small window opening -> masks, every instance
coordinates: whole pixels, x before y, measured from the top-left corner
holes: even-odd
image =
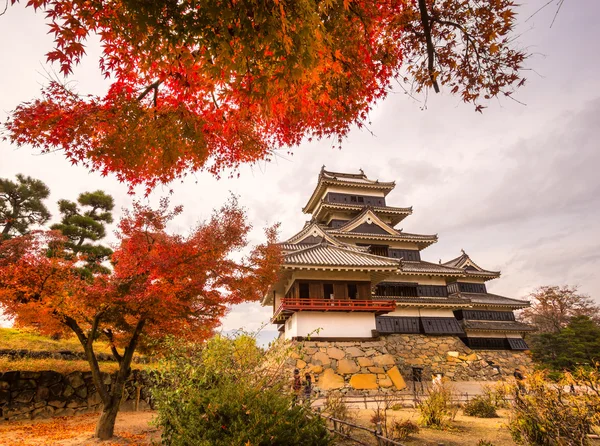
[[[347,285],[348,289],[348,295],[349,299],[356,299],[357,297],[357,285],[355,284],[349,284]]]
[[[299,283],[299,297],[303,299],[308,299],[310,296],[309,288],[309,284],[307,283]]]
[[[323,283],[324,298],[327,299],[333,299],[334,297],[333,284],[329,283],[325,283],[324,285]]]

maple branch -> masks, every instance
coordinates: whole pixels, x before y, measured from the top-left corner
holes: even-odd
[[[6,12],[8,7],[9,1],[10,0],[6,0],[5,6],[3,11],[0,14],[0,16],[4,15]]]
[[[431,33],[431,29],[429,21],[430,19],[425,1],[426,0],[418,0],[419,8],[425,36],[427,48],[428,64],[428,69],[431,81],[435,92],[438,93],[440,92],[439,86],[435,77],[434,72],[434,63],[435,51],[432,39]]]
[[[119,354],[114,341],[114,337],[111,329],[106,329],[102,331],[107,337],[109,341],[110,345],[111,351],[113,355],[119,364],[121,364],[123,357]]]
[[[110,396],[103,382],[100,371],[98,362],[93,350],[93,344],[92,346],[93,339],[90,335],[89,339],[75,320],[69,316],[65,315],[61,315],[65,324],[75,333],[83,347],[91,367],[92,376],[104,404],[107,404],[110,400]],[[93,326],[97,328],[100,321],[100,317],[103,311],[95,315]],[[89,349],[88,347],[88,343],[90,343]]]
[[[156,103],[156,96],[158,91],[158,87],[164,82],[160,80],[156,80],[156,81],[149,85],[138,95],[137,100],[137,101],[141,101],[150,91],[154,90],[155,99],[154,100]]]

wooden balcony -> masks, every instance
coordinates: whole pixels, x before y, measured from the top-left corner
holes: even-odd
[[[270,322],[279,324],[284,323],[293,313],[301,311],[336,312],[368,312],[380,315],[392,312],[396,309],[396,303],[391,300],[370,300],[338,299],[283,298],[280,306],[276,309]]]

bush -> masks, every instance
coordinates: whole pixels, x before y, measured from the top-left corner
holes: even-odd
[[[486,440],[480,439],[477,444],[477,446],[493,446],[495,445],[491,442]]]
[[[323,413],[338,420],[349,422],[355,421],[355,414],[352,412],[344,401],[342,395],[338,393],[332,392],[328,394],[325,404],[323,407]],[[344,424],[340,424],[337,428],[337,430],[343,433],[347,433],[352,429]]]
[[[217,336],[202,346],[183,346],[171,341],[172,354],[162,363],[160,384],[153,392],[157,405],[158,413],[157,424],[162,427],[162,443],[169,445],[225,446],[250,444],[259,445],[288,444],[314,446],[327,445],[331,443],[324,421],[299,405],[292,405],[291,378],[282,372],[285,355],[264,352],[257,346],[253,337],[243,334],[233,339]]]
[[[420,412],[420,421],[423,426],[443,429],[453,420],[456,415],[457,410],[457,406],[452,404],[453,394],[453,390],[449,383],[444,381],[442,384],[434,385],[429,391],[427,397],[418,404],[418,408]]]
[[[547,373],[540,371],[536,372],[519,383],[513,384],[514,399],[509,424],[509,429],[515,442],[522,444],[533,444],[541,446],[556,446],[585,445],[589,444],[588,435],[600,422],[600,374],[597,370],[580,370],[574,374],[566,373],[564,379],[557,384],[548,381]],[[578,386],[585,386],[593,391],[587,391],[572,393],[564,390],[571,384]]]
[[[403,420],[399,421],[395,419],[392,423],[390,431],[393,440],[397,440],[402,441],[408,439],[411,435],[419,433],[419,428],[417,424],[409,420]]]
[[[464,414],[468,416],[472,416],[482,418],[493,418],[498,416],[496,412],[496,407],[494,403],[488,396],[484,395],[478,395],[468,402],[465,405],[463,409]]]

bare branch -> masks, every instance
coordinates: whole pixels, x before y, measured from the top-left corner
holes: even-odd
[[[434,74],[434,63],[435,51],[432,39],[431,32],[430,24],[429,22],[430,18],[428,13],[426,4],[425,0],[419,0],[418,2],[421,16],[421,20],[423,25],[426,41],[427,49],[428,65],[428,69],[433,88],[436,93],[439,93],[440,89]]]

